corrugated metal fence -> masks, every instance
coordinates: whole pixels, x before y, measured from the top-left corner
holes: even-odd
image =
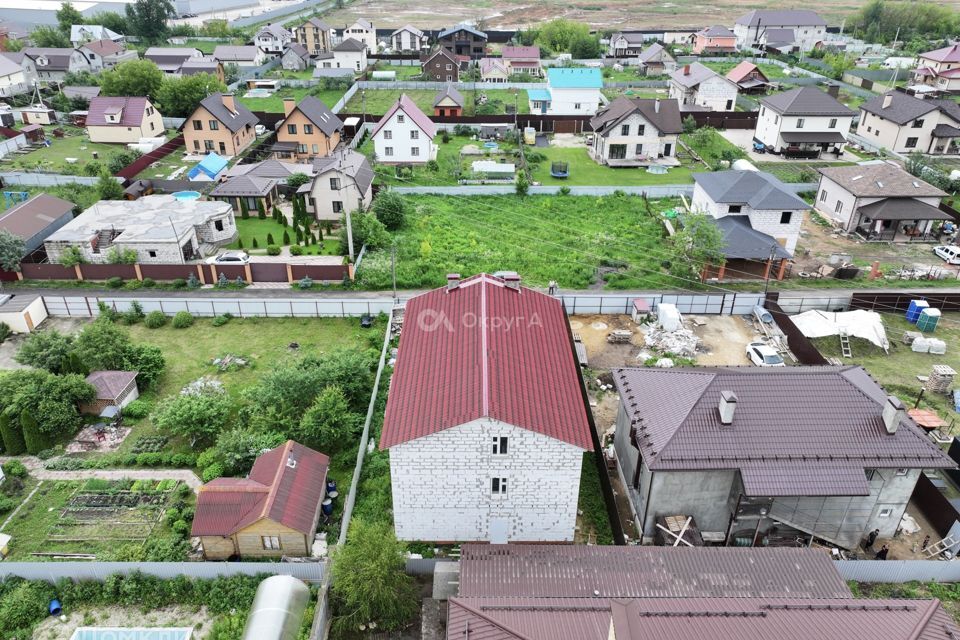
[[[70,578],[76,580],[104,580],[111,575],[138,572],[166,579],[182,575],[194,578],[209,579],[221,576],[269,574],[274,575],[289,575],[308,582],[318,583],[322,581],[326,570],[326,562],[292,563],[262,562],[89,562],[68,561],[64,562],[0,562],[0,579],[15,576],[25,579],[55,581],[62,578]]]
[[[662,303],[675,304],[681,313],[710,315],[714,314],[733,315],[750,314],[755,306],[763,302],[765,296],[761,293],[676,294],[660,293],[648,294],[606,294],[602,295],[562,294],[560,297],[569,314],[632,314],[633,300],[640,299],[646,301],[651,309]]]
[[[41,173],[13,172],[4,172],[0,174],[0,179],[6,185],[17,184],[15,185],[46,187],[57,186],[69,184],[79,184],[87,186],[95,186],[99,178],[95,177]]]
[[[204,298],[165,298],[89,296],[66,296],[44,295],[44,302],[50,316],[91,317],[98,315],[98,302],[103,302],[121,311],[126,310],[134,300],[139,301],[145,312],[158,310],[167,315],[173,315],[180,311],[187,311],[196,316],[211,317],[228,313],[238,317],[358,317],[365,314],[376,315],[382,312],[389,313],[393,305],[392,298],[347,298],[341,299],[319,298],[222,298],[218,297]]]
[[[960,582],[960,562],[952,562],[921,560],[897,560],[887,561],[865,560],[848,560],[846,561],[835,561],[834,565],[844,579],[870,583],[903,583],[916,581],[925,582]]]

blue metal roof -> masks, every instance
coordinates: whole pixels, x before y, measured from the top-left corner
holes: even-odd
[[[545,89],[528,89],[527,92],[529,101],[544,101],[548,102],[552,100],[549,90]]]
[[[603,83],[601,71],[595,68],[549,68],[547,71],[549,84],[553,88],[595,88],[599,89],[603,87]]]
[[[229,160],[211,151],[207,156],[191,169],[187,177],[194,178],[202,172],[213,179],[222,171],[226,168]]]

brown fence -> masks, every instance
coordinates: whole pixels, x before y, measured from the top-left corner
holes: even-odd
[[[879,292],[871,293],[854,293],[851,298],[850,310],[858,309],[875,310],[882,312],[905,312],[912,300],[922,299],[927,301],[931,307],[937,308],[944,312],[953,311],[960,311],[960,293],[926,293],[921,294],[910,292],[889,293]]]
[[[184,139],[183,135],[179,135],[152,151],[138,158],[128,166],[117,172],[116,176],[127,180],[131,180],[153,163],[160,160],[181,147],[184,143]]]
[[[58,279],[71,280],[76,279],[76,270],[72,267],[67,267],[57,264],[21,263],[21,268],[24,278],[31,279]],[[13,280],[17,279],[16,273],[9,273]]]
[[[916,505],[941,537],[947,536],[954,523],[960,519],[960,514],[953,505],[925,474],[921,473],[910,501]]]
[[[259,282],[288,282],[287,265],[279,263],[250,263],[253,280]]]
[[[776,323],[787,338],[788,345],[800,364],[807,365],[828,365],[827,361],[808,338],[800,331],[789,317],[776,302],[777,293],[769,293],[764,306],[772,315]]]
[[[84,264],[79,266],[84,279],[97,280],[104,280],[116,277],[124,279],[138,279],[136,267],[132,264]]]
[[[140,265],[141,277],[161,281],[165,281],[188,278],[191,273],[199,278],[196,264],[144,264]]]

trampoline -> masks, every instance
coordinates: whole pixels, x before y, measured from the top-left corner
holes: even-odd
[[[550,172],[551,176],[555,178],[566,178],[569,176],[568,163],[566,162],[552,162]]]

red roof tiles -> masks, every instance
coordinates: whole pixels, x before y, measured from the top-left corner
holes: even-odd
[[[441,288],[408,300],[397,365],[391,383],[380,446],[381,450],[485,417],[539,433],[588,450],[593,448],[564,310],[559,300],[524,287],[509,288],[503,279],[483,274],[465,280],[452,290]]]
[[[326,477],[329,460],[327,456],[290,440],[283,445],[263,454],[255,461],[248,478],[219,478],[204,485],[199,491],[192,530],[194,536],[228,536],[266,517],[309,536],[313,535],[316,520],[325,491]]]

